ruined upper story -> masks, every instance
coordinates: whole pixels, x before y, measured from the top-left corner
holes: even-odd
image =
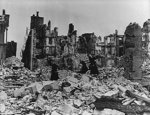
[[[7,41],[7,36],[5,37],[5,33],[6,31],[7,32],[9,24],[9,15],[5,13],[5,11],[4,9],[1,16],[0,14],[0,44],[4,44],[5,42],[5,38],[6,38],[6,43]],[[7,34],[8,33],[6,33],[6,34]]]
[[[36,16],[34,13],[31,17],[30,29],[37,29],[39,26],[44,24],[44,17],[40,17],[39,14],[39,12],[36,12]]]

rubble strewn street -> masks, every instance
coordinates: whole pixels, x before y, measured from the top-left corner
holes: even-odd
[[[84,74],[80,74],[72,71],[61,70],[62,73],[69,73],[67,74],[59,74],[65,76],[61,76],[59,80],[55,81],[51,81],[46,79],[46,75],[44,76],[46,70],[51,67],[39,68],[33,72],[23,67],[22,66],[22,62],[17,61],[17,63],[11,63],[16,58],[12,57],[13,60],[10,59],[9,62],[5,63],[1,68],[0,93],[0,110],[1,114],[13,114],[18,115],[20,114],[39,115],[43,114],[48,115],[50,114],[55,115],[80,115],[78,114],[87,115],[105,115],[107,111],[109,114],[111,110],[111,115],[118,115],[133,114],[135,113],[140,114],[146,112],[150,112],[150,106],[149,108],[150,100],[150,95],[149,91],[137,82],[132,82],[123,77],[124,72],[124,68],[107,67],[99,68],[100,74],[96,76],[91,76],[88,72]],[[41,71],[42,75],[40,81],[38,75]],[[18,68],[13,69],[17,66]]]

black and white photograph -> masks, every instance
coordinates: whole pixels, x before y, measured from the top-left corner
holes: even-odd
[[[0,115],[150,115],[150,0],[0,0]]]

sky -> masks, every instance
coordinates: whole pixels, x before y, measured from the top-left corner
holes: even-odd
[[[118,34],[123,35],[126,28],[129,24],[131,22],[136,22],[141,26],[143,26],[143,23],[148,19],[150,19],[150,1],[148,0],[0,0],[0,11],[1,13],[3,9],[5,9],[7,14],[10,14],[10,18],[8,30],[8,41],[13,41],[17,42],[17,57],[21,58],[20,57],[20,52],[25,40],[24,39],[27,26],[29,29],[30,25],[30,20],[32,15],[39,11],[39,16],[44,17],[44,23],[47,24],[49,20],[51,20],[52,28],[57,27],[58,27],[59,36],[60,35],[67,35],[69,23],[73,23],[77,32],[78,36],[84,33],[90,32],[94,32],[96,34],[95,35],[103,37],[108,35],[114,33],[116,29],[118,30]]]

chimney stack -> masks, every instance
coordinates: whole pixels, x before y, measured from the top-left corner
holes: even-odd
[[[39,11],[37,11],[36,16],[39,17]]]
[[[5,15],[5,9],[3,9],[3,15]]]

